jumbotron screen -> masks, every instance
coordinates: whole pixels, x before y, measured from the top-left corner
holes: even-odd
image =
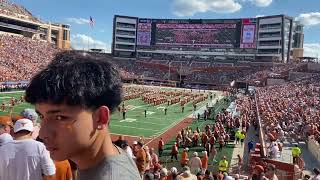
[[[237,24],[156,24],[155,44],[158,45],[191,46],[211,47],[220,48],[233,48],[237,42],[236,31],[237,33]]]
[[[150,19],[139,19],[138,29],[137,36],[137,46],[142,48],[150,46],[159,48],[162,47],[167,47],[176,48],[183,47],[206,48],[240,48],[241,24],[241,19],[222,20],[218,19],[208,20],[186,20],[188,19],[180,20]]]

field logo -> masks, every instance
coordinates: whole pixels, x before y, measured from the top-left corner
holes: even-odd
[[[132,105],[128,105],[127,107],[126,105],[126,109],[131,110],[135,108],[136,107]]]
[[[160,110],[164,111],[165,107],[161,106],[159,107],[156,108],[158,109],[162,109]]]
[[[143,106],[139,106],[129,105],[125,107],[129,110],[133,110],[141,107]]]
[[[151,115],[155,113],[156,112],[149,111],[148,110],[146,114],[149,115]]]
[[[137,120],[132,118],[131,118],[127,118],[123,120],[120,120],[120,122],[133,122]]]

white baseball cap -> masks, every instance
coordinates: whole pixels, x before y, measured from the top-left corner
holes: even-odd
[[[34,128],[33,123],[31,120],[27,119],[20,119],[16,121],[14,125],[14,133],[16,133],[22,130],[26,130],[32,132],[33,132]]]
[[[176,167],[172,167],[170,170],[171,172],[177,174],[178,172]]]

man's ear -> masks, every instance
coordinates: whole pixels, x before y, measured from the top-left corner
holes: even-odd
[[[110,120],[110,111],[108,107],[106,106],[102,106],[98,108],[96,112],[97,114],[97,120],[96,118],[97,124],[97,129],[99,130],[106,129],[104,128],[108,127]]]

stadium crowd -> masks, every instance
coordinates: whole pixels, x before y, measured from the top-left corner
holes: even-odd
[[[320,133],[320,115],[318,110],[320,106],[320,101],[319,97],[320,89],[319,84],[320,76],[318,75],[307,79],[296,82],[292,82],[278,86],[271,86],[259,89],[257,93],[258,98],[259,110],[264,124],[263,128],[271,143],[276,141],[279,142],[283,142],[287,137],[292,138],[298,141],[307,141],[309,136],[313,136],[319,143]]]
[[[9,35],[0,35],[0,74],[1,72],[0,82],[7,81],[13,81],[30,80],[32,76],[47,65],[59,50],[54,47],[50,44],[46,42],[38,41],[25,37]]]
[[[34,17],[27,9],[17,4],[7,0],[0,0],[0,14],[4,14],[8,16],[12,16],[23,19],[30,20],[35,22],[39,22],[39,20]]]

